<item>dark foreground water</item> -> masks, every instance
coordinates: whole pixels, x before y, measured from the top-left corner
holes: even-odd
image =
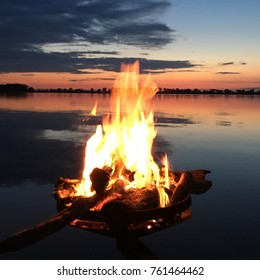
[[[205,194],[192,197],[192,218],[186,222],[140,239],[143,243],[162,259],[260,259],[260,171],[260,98],[256,96],[243,97],[231,96],[183,96],[159,96],[153,101],[158,131],[154,147],[156,153],[166,151],[175,170],[208,169],[213,172],[207,176],[213,181],[213,187]],[[102,115],[108,111],[109,96],[85,95],[57,95],[36,94],[21,98],[12,98],[0,97],[0,216],[1,220],[0,233],[0,240],[18,231],[32,226],[56,214],[56,204],[52,194],[55,184],[60,176],[72,178],[79,178],[82,172],[85,141],[94,132],[96,124],[100,123]],[[124,254],[118,249],[114,239],[67,226],[62,230],[31,246],[17,252],[0,255],[1,259],[125,259]],[[94,117],[88,115],[96,101],[99,100],[98,115]]]

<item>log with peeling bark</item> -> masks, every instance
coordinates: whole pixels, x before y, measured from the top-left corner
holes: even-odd
[[[133,200],[139,199],[140,204],[139,208],[134,207],[130,200],[122,195],[115,194],[115,197],[107,195],[105,189],[107,185],[109,178],[105,172],[96,168],[91,175],[92,186],[96,193],[93,197],[76,197],[71,196],[71,205],[61,210],[58,214],[31,228],[19,232],[9,237],[0,243],[0,253],[16,251],[33,244],[41,240],[51,234],[61,229],[76,219],[86,219],[89,213],[99,211],[90,211],[91,208],[96,207],[103,201],[107,202],[100,207],[107,210],[107,214],[114,212],[121,213],[121,214],[130,210],[133,211],[140,210],[140,207],[147,208],[152,208],[158,205],[158,197],[154,196],[155,192],[147,190],[142,191],[138,194],[132,192]],[[211,187],[212,182],[204,178],[210,172],[206,170],[193,170],[188,172],[184,172],[180,171],[173,174],[178,182],[175,188],[171,192],[171,204],[175,204],[189,194],[195,193],[198,194],[206,192]],[[148,202],[145,202],[145,196],[147,200],[147,193],[149,193],[148,198]],[[118,204],[120,204],[120,211],[118,211]],[[72,190],[68,190],[69,194]]]

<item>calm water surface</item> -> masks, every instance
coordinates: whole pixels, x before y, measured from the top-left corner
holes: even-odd
[[[143,243],[162,259],[260,259],[260,202],[260,98],[256,96],[211,96],[164,95],[155,97],[152,103],[155,113],[156,125],[158,132],[154,145],[155,156],[167,151],[174,170],[207,169],[212,170],[208,177],[213,181],[213,187],[205,194],[192,197],[192,217],[189,221],[141,239]],[[109,111],[109,95],[33,94],[23,98],[7,98],[0,95],[0,127],[1,131],[0,148],[0,215],[1,219],[0,240],[22,229],[33,226],[56,213],[56,207],[52,192],[58,177],[79,178],[82,171],[85,142],[93,133],[97,124],[101,122],[102,115]],[[34,245],[17,252],[0,255],[1,259],[124,259],[124,255],[118,250],[114,239],[102,236],[67,226],[63,229]],[[97,116],[90,116],[91,109],[98,100]]]

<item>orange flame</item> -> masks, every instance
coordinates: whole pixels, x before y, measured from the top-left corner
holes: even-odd
[[[152,82],[150,74],[146,79],[140,88],[139,85],[139,64],[138,61],[131,65],[122,64],[120,73],[113,88],[111,98],[111,113],[103,118],[103,124],[97,126],[95,134],[87,141],[85,159],[85,165],[82,182],[78,192],[79,195],[84,195],[89,196],[93,195],[91,188],[91,182],[89,176],[93,169],[97,167],[102,168],[108,166],[112,168],[111,183],[119,179],[123,179],[127,188],[133,187],[140,188],[156,186],[160,195],[160,204],[163,208],[167,203],[167,197],[160,183],[160,171],[158,166],[155,162],[151,153],[153,141],[156,135],[154,124],[153,112],[149,107],[149,100],[157,93],[157,86]],[[126,169],[134,173],[134,182],[130,182],[124,175]],[[169,187],[169,183],[165,182],[165,187]],[[168,164],[165,169],[168,175]],[[165,174],[164,179],[167,177]]]
[[[96,102],[90,113],[90,115],[96,116],[97,109],[97,105],[98,103],[96,100]]]

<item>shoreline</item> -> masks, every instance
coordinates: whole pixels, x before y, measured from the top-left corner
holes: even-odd
[[[85,89],[79,88],[75,89],[71,88],[56,88],[34,89],[34,88],[24,84],[13,83],[11,84],[0,84],[0,95],[10,96],[12,95],[16,96],[23,95],[23,96],[29,93],[67,93],[71,94],[75,93],[80,94],[111,94],[112,89],[108,88],[96,89],[93,88],[89,89]],[[179,95],[177,94],[194,95],[260,95],[260,89],[250,88],[252,89],[238,89],[234,90],[228,89],[206,89],[202,90],[197,88],[193,89],[188,88],[184,89],[176,88],[164,88],[158,87],[158,90],[156,94],[160,94],[164,95],[172,94]]]

